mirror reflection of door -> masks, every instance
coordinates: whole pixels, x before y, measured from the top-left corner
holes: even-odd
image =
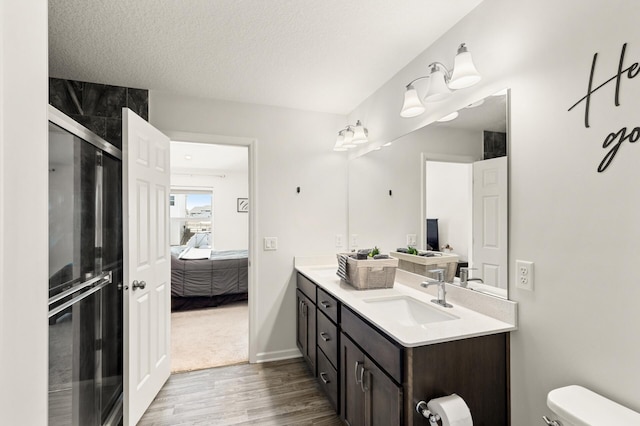
[[[483,279],[484,284],[507,290],[508,285],[507,262],[508,253],[507,246],[507,157],[504,156],[487,160],[475,162],[473,168],[473,265],[477,270],[478,276]]]
[[[438,161],[426,161],[426,217],[432,219],[438,219],[440,247],[451,246],[451,252],[459,256],[459,262],[475,269],[470,272],[470,277],[481,279],[483,284],[507,290],[507,156],[470,163],[462,163]]]

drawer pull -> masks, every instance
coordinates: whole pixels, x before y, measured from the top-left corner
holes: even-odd
[[[323,301],[319,303],[321,304],[323,308],[327,309],[331,307],[331,304],[327,301]]]
[[[321,338],[326,342],[330,341],[331,339],[325,332],[321,332],[320,335]]]
[[[327,379],[327,374],[325,372],[321,372],[320,375],[321,380],[322,380],[325,385],[330,383],[330,381],[331,380]]]

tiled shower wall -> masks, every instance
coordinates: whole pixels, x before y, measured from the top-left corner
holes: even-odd
[[[117,147],[122,149],[122,108],[127,107],[143,118],[148,121],[148,90],[131,88],[54,78],[49,78],[49,103],[79,123]]]

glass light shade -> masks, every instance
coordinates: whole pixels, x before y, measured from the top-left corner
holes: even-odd
[[[471,57],[471,53],[467,50],[466,45],[462,43],[454,60],[454,67],[450,82],[449,83],[449,87],[454,90],[467,88],[472,86],[481,80],[481,77],[476,68]]]
[[[356,147],[352,140],[353,140],[354,132],[349,129],[348,129],[344,131],[344,141],[342,145],[342,147],[347,148],[352,148]]]
[[[421,101],[416,90],[413,85],[409,85],[404,95],[404,100],[402,108],[400,114],[401,117],[405,118],[409,118],[417,116],[421,114],[425,111],[425,107]]]
[[[457,118],[459,115],[458,111],[455,111],[437,120],[439,122],[444,122],[451,121]]]
[[[358,120],[354,128],[353,133],[353,137],[351,142],[356,145],[361,144],[368,142],[366,129],[363,127],[362,123]]]
[[[348,149],[342,145],[344,145],[344,131],[339,131],[337,139],[335,145],[333,149],[335,151],[347,151]]]
[[[429,76],[429,83],[427,91],[424,98],[425,102],[435,102],[443,100],[451,94],[451,89],[447,86],[444,72],[436,66],[432,66],[431,73]]]

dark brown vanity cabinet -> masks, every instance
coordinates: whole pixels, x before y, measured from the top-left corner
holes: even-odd
[[[338,325],[339,311],[338,312],[339,304],[337,300],[320,288],[317,288],[317,338],[318,376],[320,381],[320,385],[326,393],[336,412],[339,412],[339,377],[338,373],[339,363],[339,329]]]
[[[298,346],[334,407],[346,424],[353,426],[385,425],[427,426],[430,422],[415,411],[417,402],[456,393],[465,400],[471,412],[474,425],[509,425],[508,375],[509,334],[501,333],[415,347],[404,347],[374,325],[340,302],[327,292],[299,273],[297,283],[298,318],[297,331]]]
[[[342,333],[341,342],[341,378],[342,400],[341,412],[344,422],[351,426],[365,426],[370,425],[377,426],[402,425],[402,387],[394,382],[348,337]]]
[[[296,295],[297,309],[296,343],[304,358],[307,362],[314,376],[316,375],[316,307],[315,303],[316,297],[316,285],[303,276],[298,274]]]

